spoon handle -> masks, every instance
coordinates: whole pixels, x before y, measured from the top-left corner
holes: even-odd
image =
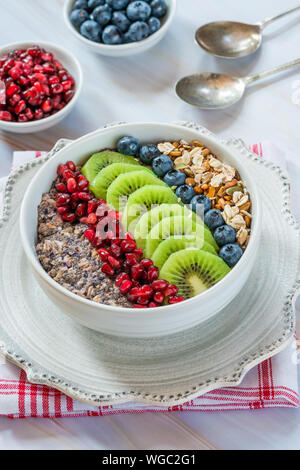
[[[297,59],[287,63],[280,66],[278,66],[269,70],[265,71],[245,77],[244,79],[246,84],[247,85],[253,82],[261,79],[274,74],[291,69],[295,67],[300,66],[300,58]]]
[[[267,26],[275,21],[284,17],[285,16],[297,11],[298,10],[300,10],[300,6],[299,6],[291,9],[273,17],[268,18],[261,22],[257,23],[261,28],[262,29],[263,29]]]

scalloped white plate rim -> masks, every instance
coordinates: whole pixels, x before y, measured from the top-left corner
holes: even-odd
[[[124,392],[109,394],[110,398],[113,394],[115,398],[107,399],[102,394],[100,398],[94,399],[85,397],[90,394],[86,391],[74,391],[74,389],[66,384],[60,385],[63,380],[52,375],[53,381],[44,376],[44,373],[40,375],[32,370],[34,368],[33,364],[27,366],[25,358],[17,359],[18,353],[8,351],[2,341],[0,344],[0,350],[6,359],[25,371],[28,382],[34,384],[45,385],[56,389],[74,399],[91,406],[114,405],[125,403],[136,402],[142,403],[153,406],[167,407],[182,404],[201,396],[211,391],[226,387],[232,387],[239,386],[248,372],[263,361],[276,355],[286,348],[292,339],[294,333],[292,329],[289,336],[272,350],[258,354],[257,358],[253,359],[247,364],[239,365],[235,370],[236,379],[229,380],[217,379],[219,380],[211,379],[211,385],[208,380],[204,386],[198,386],[197,390],[184,397],[162,402],[158,399],[153,399],[146,393],[143,397],[141,392]],[[2,215],[0,222],[6,222],[9,211],[8,191],[7,190],[8,185],[13,185],[14,181],[14,175],[27,170],[32,166],[29,162],[19,167],[10,174],[3,190],[3,206]],[[292,309],[293,318],[291,322],[295,326],[296,311],[295,304],[297,296],[300,294],[300,273],[298,273],[299,278],[291,288],[289,302]],[[60,139],[49,152],[38,160],[35,160],[35,164],[39,164],[48,159],[71,141],[67,139]],[[192,128],[196,130],[204,136],[215,135],[204,127],[193,122],[179,121],[173,123],[174,124]],[[219,139],[220,142],[228,146],[232,144],[237,143],[242,146],[253,160],[257,161],[258,157],[247,147],[242,139]],[[289,189],[288,202],[284,207],[295,230],[299,230],[299,225],[293,215],[291,207],[291,189]],[[270,161],[263,161],[264,165],[273,171],[277,171],[289,184],[290,188],[292,187],[289,177],[281,168]],[[115,122],[104,126],[105,128],[117,126],[126,122]],[[265,346],[266,351],[270,346]],[[277,342],[282,339],[278,338]]]

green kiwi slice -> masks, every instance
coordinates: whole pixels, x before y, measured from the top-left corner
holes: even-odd
[[[82,168],[81,173],[86,177],[89,182],[92,182],[98,173],[105,167],[113,163],[128,163],[132,164],[139,165],[138,161],[133,157],[125,155],[113,151],[105,150],[98,153],[93,154],[88,160]]]
[[[177,203],[175,204],[162,204],[152,209],[148,212],[143,215],[139,220],[135,228],[134,235],[135,239],[139,248],[144,248],[146,243],[146,239],[151,229],[158,223],[163,219],[167,217],[178,216],[185,216],[190,218],[196,222],[203,224],[203,221],[193,212],[188,209],[182,204]]]
[[[143,171],[138,171],[122,174],[116,178],[114,182],[110,185],[107,191],[107,201],[108,205],[122,212],[124,208],[127,203],[128,197],[138,189],[142,188],[146,185],[166,186],[166,184],[154,175],[145,170]]]
[[[162,241],[175,235],[177,239],[183,237],[192,239],[197,238],[201,244],[205,241],[209,243],[211,239],[213,239],[211,232],[204,224],[199,224],[189,217],[179,215],[181,216],[168,217],[163,219],[151,229],[146,239],[145,250],[145,255],[147,258],[151,258],[154,252]]]
[[[146,171],[154,175],[152,171],[145,167],[134,164],[128,163],[114,163],[104,168],[99,172],[90,185],[90,189],[98,199],[106,199],[108,187],[119,175],[135,171]]]
[[[161,186],[151,185],[147,185],[132,193],[129,197],[123,215],[122,223],[124,228],[132,233],[134,233],[136,223],[137,223],[140,217],[154,207],[163,204],[178,204],[178,199],[175,193],[167,185]]]
[[[163,266],[170,256],[175,252],[183,250],[187,248],[201,248],[201,250],[217,255],[217,253],[213,246],[206,242],[201,240],[186,238],[185,237],[181,238],[170,237],[160,243],[154,252],[151,258],[155,266],[156,266],[161,270]]]
[[[160,273],[160,278],[178,286],[178,294],[186,299],[193,297],[207,290],[221,280],[224,276],[230,272],[230,269],[224,261],[220,257],[202,250],[194,249],[185,249],[172,254],[164,264]]]

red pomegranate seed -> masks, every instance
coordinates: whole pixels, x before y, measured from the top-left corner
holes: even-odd
[[[57,207],[57,212],[62,215],[63,214],[67,213],[69,210],[67,206],[59,206],[61,207]]]
[[[110,255],[109,251],[107,249],[103,248],[101,248],[98,252],[100,257],[102,260],[103,261],[107,261],[107,260]]]
[[[25,113],[26,117],[30,120],[33,119],[34,115],[33,111],[29,108],[26,108]]]
[[[116,278],[115,283],[119,288],[123,282],[127,280],[130,280],[129,275],[126,273],[120,273]]]
[[[90,214],[94,212],[96,210],[97,206],[96,201],[94,200],[92,200],[88,202],[88,206],[87,213]],[[79,184],[78,182],[78,186],[79,188]]]
[[[59,108],[61,101],[61,96],[59,95],[55,95],[52,100],[52,103],[53,107],[55,110]]]
[[[144,270],[142,266],[140,264],[136,264],[132,266],[131,271],[132,278],[135,280],[139,280],[143,275],[144,274]]]
[[[145,296],[150,298],[152,296],[153,292],[153,290],[150,285],[145,285],[140,288],[138,293],[139,295],[139,297],[141,297]]]
[[[178,292],[178,287],[175,285],[172,284],[167,287],[167,288],[164,292],[165,296],[167,297],[171,296],[175,296]]]
[[[52,53],[46,52],[42,52],[41,55],[41,59],[44,61],[48,62],[52,62],[54,57]],[[55,64],[54,65],[55,67]]]
[[[153,261],[150,259],[145,258],[141,260],[140,263],[143,267],[147,269],[151,267],[152,265],[153,267]]]
[[[169,285],[168,281],[164,280],[156,280],[151,284],[152,288],[156,291],[164,291]]]
[[[69,214],[64,214],[62,215],[62,219],[67,222],[73,223],[76,219],[76,215],[73,213],[67,213]]]
[[[29,79],[23,76],[22,76],[18,79],[18,83],[22,86],[25,87],[29,85],[30,81],[29,83]]]
[[[28,119],[25,113],[20,113],[18,116],[18,122],[27,122],[28,120]]]
[[[103,273],[107,274],[108,276],[112,276],[116,273],[115,272],[111,266],[107,263],[105,263],[102,267],[101,269]]]
[[[63,67],[62,64],[58,61],[56,60],[53,62],[55,67],[56,67],[56,69],[60,71],[60,69],[61,71]]]
[[[121,293],[124,294],[128,293],[131,289],[132,287],[132,282],[129,280],[125,280],[120,286],[119,288]]]
[[[60,206],[69,204],[71,200],[70,196],[67,194],[59,194],[56,201],[56,205],[59,207]]]
[[[68,181],[67,180],[71,178],[75,178],[75,175],[73,171],[69,170],[67,166],[65,164],[66,169],[64,171],[62,175],[64,179],[64,180]]]
[[[7,121],[9,122],[13,120],[13,117],[11,113],[7,111],[0,111],[0,120]]]
[[[52,94],[57,95],[55,94],[60,94],[64,91],[63,86],[59,83],[55,83],[50,85],[50,89],[52,93]]]
[[[153,300],[157,303],[159,304],[163,303],[163,302],[165,298],[164,294],[161,292],[155,292],[153,296]]]
[[[44,100],[42,104],[42,108],[43,112],[47,113],[51,111],[52,109],[52,103],[51,99],[48,98]]]
[[[116,258],[119,258],[121,256],[122,252],[122,251],[119,245],[115,243],[112,243],[110,249],[111,254]]]
[[[43,67],[39,64],[35,64],[37,65],[34,65],[33,71],[37,73],[43,73]]]
[[[112,256],[108,256],[107,260],[112,267],[117,270],[121,268],[121,264],[117,259]]]
[[[38,46],[33,46],[29,48],[28,48],[26,52],[28,54],[34,57],[40,54],[41,50]]]
[[[12,80],[17,80],[22,74],[22,69],[16,66],[12,68],[11,68],[9,72],[9,75],[14,79]]]
[[[89,183],[86,179],[82,179],[82,180],[78,182],[78,186],[81,191],[83,191],[87,189],[88,189],[89,185]]]
[[[93,242],[95,235],[95,231],[92,229],[87,229],[84,233],[85,237],[91,242]]]
[[[74,163],[75,162],[69,161],[66,163],[66,167],[67,166],[69,170],[74,171],[76,170],[76,167]]]
[[[60,81],[59,77],[57,75],[53,75],[49,77],[49,81],[48,79],[50,85],[53,84],[59,83]]]
[[[134,241],[130,240],[126,239],[128,240],[123,240],[121,243],[121,247],[123,251],[123,252],[128,253],[132,252],[135,248],[136,250],[136,243]]]
[[[64,172],[67,168],[66,165],[60,164],[57,169],[57,172],[58,176],[62,176]]]
[[[6,72],[7,72],[14,66],[15,62],[13,59],[8,59],[3,66],[3,70]]]
[[[40,109],[36,109],[35,112],[35,120],[39,120],[42,119],[44,114],[42,110]]]
[[[20,91],[20,87],[16,84],[13,81],[6,86],[6,96],[9,97],[19,92]]]
[[[181,302],[185,300],[183,297],[177,296],[172,296],[174,297],[170,297],[168,303],[171,304],[175,304]]]
[[[40,94],[43,94],[43,88],[40,82],[36,81],[35,83],[34,81],[34,88],[36,88]]]
[[[72,87],[72,82],[70,80],[66,80],[61,83],[61,84],[63,88],[63,89],[65,92],[69,91]]]
[[[73,90],[70,90],[64,93],[64,98],[67,103],[72,99],[75,93]]]
[[[79,192],[78,195],[79,199],[86,201],[90,201],[93,197],[91,194],[84,192]]]
[[[132,307],[136,309],[146,308],[148,308],[143,306],[143,305],[136,304],[132,304],[134,305]]]
[[[159,275],[159,271],[157,267],[153,266],[148,269],[148,272],[147,276],[149,281],[152,282],[158,279]]]
[[[133,266],[139,263],[138,262],[136,255],[135,257],[135,254],[131,253],[126,253],[125,255],[127,262],[130,266]]]
[[[153,302],[151,302],[148,304],[148,308],[156,308],[160,306],[160,305],[155,302],[151,301]]]
[[[80,218],[84,217],[86,213],[86,204],[82,203],[80,204],[76,207],[76,211],[75,211],[77,216]]]
[[[79,219],[80,223],[88,225],[87,224],[87,217],[83,217]]]
[[[138,248],[136,249],[135,249],[133,253],[134,253],[137,258],[140,259],[143,255],[143,249],[139,248]]]
[[[34,79],[38,81],[41,84],[47,84],[48,80],[47,76],[45,74],[36,72],[35,74],[34,72]]]
[[[44,73],[49,74],[54,74],[55,72],[55,67],[49,62],[45,62],[42,67],[43,67],[43,69]]]
[[[137,301],[138,297],[139,297],[138,295],[139,287],[133,287],[129,292],[127,295],[127,297],[130,302],[134,302]]]
[[[69,193],[74,193],[77,189],[77,183],[75,179],[76,178],[69,178],[67,181],[67,188]]]
[[[65,193],[67,192],[67,188],[65,184],[63,183],[57,183],[56,186],[57,191],[61,193]]]
[[[96,214],[92,213],[90,215],[89,213],[87,220],[89,225],[93,225],[97,223],[98,220]]]
[[[138,304],[146,306],[150,302],[150,298],[145,296],[146,297],[138,297],[137,301],[138,303]]]

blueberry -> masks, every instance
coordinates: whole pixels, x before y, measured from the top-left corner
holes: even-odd
[[[126,32],[123,37],[124,41],[124,43],[128,43],[135,42],[134,39],[132,39],[131,35],[127,32]]]
[[[139,141],[135,138],[130,136],[124,136],[118,141],[117,148],[119,152],[124,154],[126,155],[137,156],[138,153],[140,149],[140,145]]]
[[[175,192],[178,197],[179,198],[180,198],[183,203],[186,204],[190,203],[191,199],[194,197],[195,193],[193,187],[189,186],[191,185],[183,184],[177,188]]]
[[[76,9],[72,11],[70,15],[70,20],[73,25],[77,28],[81,28],[79,27],[89,18],[88,14],[85,10],[81,9]]]
[[[91,20],[87,20],[81,25],[80,30],[81,35],[90,40],[96,42],[101,42],[101,35],[102,29],[100,25],[95,21]]]
[[[164,182],[170,186],[179,186],[184,184],[186,179],[186,175],[180,171],[178,170],[174,170],[174,169],[170,171],[164,176]]]
[[[115,10],[121,10],[127,7],[129,0],[106,0],[106,3],[110,6]]]
[[[168,8],[166,3],[165,0],[152,0],[151,4],[150,4],[152,11],[152,15],[159,18],[163,17],[167,12],[167,10]]]
[[[173,168],[173,163],[171,159],[167,156],[165,155],[160,155],[162,156],[155,157],[152,162],[152,168],[155,173],[160,177],[164,177],[165,174]]]
[[[106,3],[105,5],[101,5],[95,8],[92,13],[94,20],[102,26],[103,26],[107,25],[110,21],[112,16],[112,10]]]
[[[106,0],[88,0],[88,9],[91,11],[95,9],[97,7],[101,5],[104,5],[106,2]]]
[[[200,211],[199,210],[199,206],[202,205],[204,212],[205,213],[210,210],[212,206],[211,201],[209,198],[204,195],[195,195],[191,201],[191,207],[194,212]]]
[[[74,4],[72,9],[74,10],[77,9],[82,9],[87,10],[88,8],[88,4],[87,0],[76,0]]]
[[[161,23],[159,19],[155,17],[150,17],[148,21],[148,25],[150,30],[150,34],[152,34],[159,30],[161,25]]]
[[[157,157],[162,155],[161,154],[161,153],[155,145],[151,144],[147,145],[143,145],[140,150],[139,156],[141,161],[146,164],[151,164],[152,160]]]
[[[243,251],[239,245],[235,244],[227,244],[221,248],[219,252],[219,256],[227,263],[229,267],[233,267],[239,260],[243,254]]]
[[[132,1],[128,6],[126,11],[129,19],[135,21],[144,21],[148,19],[151,15],[151,8],[149,4],[144,1]]]
[[[128,37],[130,40],[130,42],[134,42],[143,40],[149,36],[149,27],[146,22],[140,21],[136,21],[130,25],[128,32]]]
[[[212,209],[205,213],[204,220],[205,224],[212,230],[213,230],[220,226],[224,224],[224,220],[220,211],[216,209]]]
[[[127,17],[123,12],[119,11],[114,11],[112,17],[112,24],[118,27],[121,32],[126,32],[128,29],[130,25],[130,22]]]
[[[236,233],[233,227],[227,225],[223,225],[219,227],[214,231],[214,236],[215,240],[220,247],[225,245],[228,244],[234,243],[236,240]]]

